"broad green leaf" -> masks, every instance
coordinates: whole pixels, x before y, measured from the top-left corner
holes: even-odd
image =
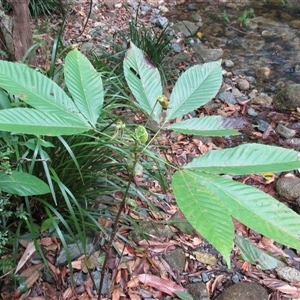
[[[162,109],[161,105],[158,103],[157,99],[162,93],[162,88],[160,75],[158,69],[153,65],[145,54],[131,42],[130,47],[127,52],[125,57],[123,66],[124,68],[124,74],[128,85],[130,89],[142,110],[143,110],[157,122],[159,123]]]
[[[259,144],[244,144],[234,148],[219,150],[214,150],[209,152],[202,156],[196,158],[191,162],[187,164],[184,168],[191,169],[196,169],[200,171],[205,171],[217,174],[224,174],[241,175],[266,172],[278,172],[291,170],[300,168],[300,161],[298,157],[298,152],[293,150],[278,147]]]
[[[183,115],[209,102],[218,92],[222,82],[222,75],[220,62],[210,62],[202,65],[197,65],[190,68],[184,73],[180,77],[176,83],[171,93],[169,106],[167,110],[165,121],[166,122]]]
[[[72,96],[75,103],[79,110],[86,119],[94,126],[95,126],[101,110],[103,104],[104,96],[102,81],[101,76],[94,68],[88,59],[76,49],[75,49],[67,54],[65,63],[64,72],[66,84]]]
[[[175,291],[173,292],[179,299],[184,300],[193,300],[193,297],[189,294],[185,292],[179,291]]]
[[[46,194],[50,192],[48,185],[43,181],[36,177],[27,173],[22,172],[14,171],[9,175],[2,171],[0,171],[0,191],[15,195],[24,196],[39,195]]]
[[[9,99],[6,93],[1,89],[0,90],[0,109],[4,109],[11,108],[11,104]]]
[[[42,74],[22,64],[4,61],[0,61],[0,87],[1,87],[36,109],[43,111],[45,115],[48,113],[56,113],[60,115],[64,114],[68,117],[75,118],[82,120],[87,123],[84,117],[79,112],[75,104],[57,84]]]
[[[71,135],[80,133],[88,131],[90,128],[90,126],[73,116],[73,118],[66,114],[44,113],[35,109],[27,108],[13,108],[11,109],[0,110],[0,130],[4,131],[8,131],[18,133],[41,135],[49,135],[53,136],[66,135]]]
[[[167,128],[184,134],[208,136],[216,136],[237,135],[241,134],[237,130],[231,129],[224,127],[224,118],[220,116],[205,116],[207,117],[189,119],[181,122],[172,124]]]
[[[277,259],[260,249],[259,249],[254,245],[247,239],[243,238],[242,236],[236,235],[235,239],[235,243],[236,245],[239,249],[243,260],[248,261],[252,264],[259,264],[259,265],[263,270],[274,269],[274,268],[286,266],[286,264],[278,259]]]
[[[176,172],[172,180],[172,186],[176,201],[180,209],[192,226],[218,250],[222,254],[229,265],[230,265],[230,254],[232,249],[234,234],[234,230],[231,217],[225,206],[216,194],[206,187],[202,180],[202,174],[199,175],[193,171],[186,170]]]
[[[198,178],[199,182],[204,186],[222,202],[231,216],[256,231],[280,243],[296,249],[300,249],[300,216],[285,205],[263,192],[253,187],[219,176],[195,171],[193,174]]]

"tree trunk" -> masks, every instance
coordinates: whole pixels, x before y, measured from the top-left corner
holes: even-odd
[[[32,32],[31,28],[29,8],[28,9],[29,0],[8,0],[12,7],[13,11],[13,30],[14,52],[14,57],[15,61],[20,61],[24,56],[26,52],[33,44]],[[31,64],[35,64],[36,58],[34,51],[28,58]]]

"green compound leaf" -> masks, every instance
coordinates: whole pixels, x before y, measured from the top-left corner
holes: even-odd
[[[166,122],[183,115],[209,102],[218,92],[222,82],[222,75],[220,62],[211,62],[201,65],[197,65],[190,68],[180,76],[173,89],[170,98],[170,102],[167,111],[165,121]]]
[[[88,131],[91,127],[81,120],[75,117],[71,117],[67,114],[63,113],[45,113],[35,109],[27,108],[13,108],[11,109],[0,110],[0,130],[4,131],[8,131],[18,133],[32,134],[39,135],[49,135],[54,136],[67,135],[71,135],[80,133]]]
[[[234,230],[231,217],[226,207],[217,194],[210,190],[202,179],[203,174],[187,170],[175,172],[172,181],[172,186],[177,203],[180,209],[192,226],[218,250],[223,256],[230,266],[230,254],[233,246]]]
[[[67,54],[65,63],[64,72],[66,84],[74,100],[77,107],[84,117],[94,126],[95,126],[101,110],[103,103],[104,99],[104,95],[102,81],[100,73],[98,73],[90,62],[81,52],[75,49]]]
[[[201,184],[220,200],[230,215],[247,226],[260,233],[284,245],[300,250],[300,216],[285,205],[267,194],[255,188],[230,179],[215,175],[195,171],[193,174]]]
[[[177,123],[171,124],[173,125],[168,126],[168,129],[185,134],[195,135],[210,136],[216,136],[237,135],[241,134],[236,130],[224,127],[227,125],[225,123],[226,119],[220,116],[206,116],[206,117],[190,119]]]
[[[238,248],[239,248],[243,260],[248,261],[252,264],[257,265],[257,264],[263,269],[261,270],[266,270],[273,269],[278,267],[282,267],[286,266],[286,264],[278,259],[277,259],[260,249],[259,249],[254,245],[247,239],[243,238],[242,236],[236,235],[235,238],[235,243]]]
[[[126,54],[123,65],[124,69],[124,74],[128,85],[139,105],[142,110],[143,110],[150,116],[158,123],[160,122],[160,117],[162,109],[161,105],[157,104],[157,97],[162,94],[162,88],[160,75],[158,70],[150,61],[144,53],[131,42],[130,47]]]
[[[64,114],[68,118],[80,120],[87,123],[87,120],[82,116],[74,103],[60,87],[53,81],[35,70],[31,69],[25,65],[19,63],[15,63],[4,61],[0,61],[0,87],[1,87],[36,109],[45,113],[43,114],[51,113],[60,115]]]
[[[223,174],[242,175],[266,172],[281,172],[300,168],[300,161],[298,157],[298,152],[293,150],[272,146],[257,144],[244,144],[234,148],[228,149],[210,151],[204,155],[196,158],[185,166],[182,168],[189,169],[196,169],[203,172],[209,172],[217,174]]]

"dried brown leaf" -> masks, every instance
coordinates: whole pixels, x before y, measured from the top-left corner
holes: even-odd
[[[172,296],[174,296],[173,293],[173,292],[178,291],[186,291],[184,288],[169,280],[163,279],[157,276],[148,274],[141,274],[137,276],[140,281],[147,286],[150,286],[155,288],[160,291]]]

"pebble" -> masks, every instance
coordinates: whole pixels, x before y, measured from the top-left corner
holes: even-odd
[[[261,119],[257,119],[256,121],[257,125],[257,129],[261,132],[264,132],[270,125],[269,123]]]
[[[299,149],[300,151],[300,138],[297,138],[293,137],[295,138],[286,139],[286,143],[293,147],[294,149],[298,151]]]
[[[251,107],[250,106],[247,110],[248,115],[252,116],[253,117],[259,116],[257,115],[259,114],[255,111],[256,110]]]
[[[234,62],[230,60],[228,60],[228,59],[224,61],[224,66],[228,68],[230,68],[234,67]]]
[[[169,23],[168,19],[166,17],[158,16],[155,23],[156,23],[156,25],[163,29],[167,27]]]
[[[192,299],[203,300],[209,300],[205,283],[201,282],[197,282],[195,283],[191,283],[186,285],[185,287],[188,291],[188,293],[194,298]]]
[[[203,283],[204,282],[205,283],[209,281],[210,279],[207,273],[205,272],[204,271],[201,275]]]
[[[296,135],[296,131],[292,129],[287,128],[287,127],[280,123],[279,123],[276,128],[276,130],[275,128],[276,133],[285,138],[291,138],[295,136]]]
[[[278,194],[282,197],[289,199],[295,199],[299,197],[300,195],[300,178],[296,177],[281,177],[276,181],[275,188]]]
[[[172,43],[171,45],[173,50],[175,51],[173,52],[180,53],[182,49],[181,50],[181,46],[177,43]]]
[[[242,97],[244,96],[240,91],[239,89],[235,88],[232,89],[232,94],[233,94],[235,98]]]
[[[268,293],[265,288],[260,285],[256,283],[250,282],[241,282],[231,286],[215,299],[218,300],[268,300]]]
[[[169,252],[163,255],[164,258],[167,262],[171,268],[172,270],[182,272],[184,268],[185,264],[185,255],[184,251],[180,248],[176,248],[176,249]]]
[[[255,75],[259,80],[263,80],[268,79],[270,78],[271,72],[270,68],[266,67],[260,67],[255,70]]]
[[[258,104],[262,105],[269,106],[272,104],[273,100],[271,97],[267,96],[257,96],[251,99],[251,104]]]
[[[288,267],[279,267],[275,269],[277,273],[278,276],[282,279],[289,282],[299,282],[300,280],[300,271],[294,268],[290,267],[286,266]]]
[[[216,97],[223,102],[227,102],[231,104],[236,104],[237,102],[237,101],[234,96],[231,92],[222,92]]]
[[[235,273],[232,277],[231,279],[233,283],[237,283],[240,282],[241,278],[241,275],[237,273]]]
[[[239,79],[235,82],[237,83],[237,87],[241,90],[246,91],[250,89],[250,83],[245,79],[241,79],[243,78]]]
[[[194,11],[198,9],[196,8],[195,4],[191,4],[193,3],[189,4],[188,5],[187,9],[190,11]]]

